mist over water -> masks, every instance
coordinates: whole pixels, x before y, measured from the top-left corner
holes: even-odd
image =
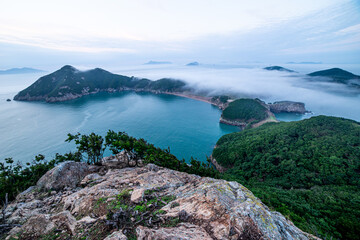
[[[307,65],[297,64],[290,64],[286,65],[281,65],[298,72],[296,73],[263,70],[261,66],[244,66],[210,65],[189,67],[189,66],[143,67],[139,69],[126,69],[114,71],[120,74],[147,78],[154,80],[166,77],[178,79],[185,81],[191,87],[203,94],[214,95],[229,94],[235,97],[240,97],[259,98],[267,102],[281,101],[285,100],[294,101],[299,101],[305,103],[307,110],[313,112],[313,115],[328,115],[348,118],[360,121],[360,91],[352,89],[341,84],[311,81],[306,74],[314,71],[323,70],[332,66],[320,64],[311,64]],[[341,65],[346,70],[352,69],[354,74],[360,73],[360,65]]]
[[[220,110],[206,103],[174,96],[146,94],[127,93],[90,95],[76,100],[60,103],[51,104],[39,102],[6,102],[7,97],[12,99],[16,93],[30,85],[44,74],[27,74],[23,75],[0,75],[0,162],[7,156],[24,162],[29,161],[37,154],[41,153],[50,158],[57,152],[64,153],[74,149],[74,145],[64,142],[67,133],[86,133],[95,132],[104,136],[107,130],[124,131],[136,137],[141,137],[158,146],[164,148],[170,147],[171,151],[178,157],[188,159],[192,156],[204,161],[206,155],[210,155],[216,142],[222,135],[240,130],[234,127],[219,124]],[[359,93],[345,86],[322,82],[310,82],[304,73],[325,69],[329,66],[310,65],[307,70],[296,69],[297,65],[284,66],[300,73],[292,73],[262,70],[262,66],[210,65],[190,67],[168,64],[170,65],[154,66],[143,65],[124,68],[104,68],[115,73],[129,76],[144,77],[154,80],[166,77],[181,79],[200,93],[209,95],[230,94],[236,97],[257,97],[267,102],[286,100],[304,102],[306,106],[313,114],[304,115],[282,114],[277,115],[278,119],[285,121],[296,121],[316,115],[325,115],[342,117],[360,121],[360,98]],[[346,70],[350,70],[346,66],[342,66]]]

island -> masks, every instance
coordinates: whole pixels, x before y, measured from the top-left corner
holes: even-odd
[[[273,113],[269,109],[265,103],[258,99],[248,99],[242,98],[244,99],[237,99],[229,102],[228,106],[223,110],[220,120],[220,122],[226,124],[231,125],[238,126],[242,128],[253,127],[257,127],[267,122],[277,122],[277,121]]]
[[[271,66],[263,68],[264,70],[273,71],[277,71],[290,72],[295,73],[295,71],[279,66]]]
[[[14,98],[14,100],[25,101],[37,101],[56,102],[65,101],[78,98],[83,96],[100,92],[118,92],[127,90],[140,91],[144,91],[156,93],[162,93],[181,92],[185,90],[185,84],[183,81],[165,78],[154,81],[142,78],[129,77],[111,73],[105,70],[98,68],[86,71],[80,71],[70,65],[66,65],[59,70],[42,77],[30,86],[17,94]]]
[[[322,64],[322,62],[317,62],[307,61],[303,61],[301,62],[287,62],[287,64]]]
[[[323,81],[337,83],[343,84],[347,85],[351,87],[360,88],[360,76],[356,75],[352,73],[339,68],[332,68],[326,70],[318,71],[308,74],[308,76],[312,77],[311,80],[316,81]]]
[[[24,67],[22,68],[13,68],[5,70],[0,70],[0,75],[13,74],[21,74],[38,73],[45,72],[45,71],[37,69]]]
[[[285,101],[277,101],[279,102],[269,103],[268,105],[271,112],[276,113],[294,113],[303,114],[308,113],[310,112],[305,109],[305,104],[301,102]]]
[[[192,62],[185,65],[187,66],[199,66],[200,64],[199,63],[195,61],[196,62]]]
[[[153,60],[150,61],[144,64],[147,65],[152,65],[167,64],[172,64],[172,62],[166,61],[151,61]]]

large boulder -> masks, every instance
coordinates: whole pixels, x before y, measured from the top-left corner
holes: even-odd
[[[50,233],[56,226],[51,220],[50,215],[46,214],[38,214],[40,215],[35,215],[28,219],[28,220],[25,224],[20,227],[17,227],[11,230],[7,239],[17,239],[13,237],[15,236],[20,236],[20,239],[38,239]]]
[[[90,173],[89,167],[86,163],[80,162],[68,161],[60,164],[55,167],[47,172],[46,174],[41,177],[37,183],[37,187],[44,190],[60,190],[66,187],[75,188],[81,181],[84,177]]]

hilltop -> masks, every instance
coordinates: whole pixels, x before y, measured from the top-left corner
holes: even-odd
[[[302,231],[296,227],[280,213],[272,211],[250,192],[247,188],[236,182],[201,177],[168,169],[152,164],[137,167],[128,165],[127,155],[123,152],[114,157],[104,158],[102,166],[89,165],[85,163],[69,161],[62,163],[42,176],[37,184],[17,196],[16,200],[9,205],[6,212],[7,222],[13,227],[9,233],[10,239],[101,239],[108,240],[115,239],[200,239],[204,240],[217,239],[318,239],[313,236]]]
[[[295,72],[295,71],[279,66],[271,66],[263,68],[264,70],[275,71],[291,72]]]
[[[256,127],[266,122],[272,121],[276,121],[274,115],[269,111],[268,107],[265,103],[258,99],[235,99],[237,100],[230,101],[223,111],[220,120],[221,123],[238,126],[245,128],[249,126],[252,127]],[[225,99],[222,100],[225,101]]]
[[[339,68],[331,68],[333,69],[321,70],[323,71],[318,71],[308,74],[309,76],[314,77],[323,77],[323,79],[322,80],[344,84],[348,84],[360,87],[360,76],[356,75],[352,73]],[[354,80],[353,82],[350,80]]]
[[[213,152],[212,157],[224,172],[224,178],[239,181],[249,188],[266,203],[282,213],[287,215],[303,230],[318,234],[324,238],[358,239],[360,226],[358,220],[360,216],[359,194],[360,180],[360,124],[354,121],[335,117],[320,116],[296,122],[267,123],[260,127],[226,135],[220,138]]]
[[[196,62],[191,62],[185,65],[188,66],[199,66],[200,64],[201,63],[194,61]]]
[[[30,86],[17,94],[14,98],[14,100],[28,101],[42,101],[53,102],[71,100],[86,95],[92,94],[103,91],[110,92],[114,92],[127,90],[144,91],[156,92],[154,93],[181,91],[184,87],[185,83],[181,81],[172,79],[164,78],[156,81],[152,81],[148,79],[129,77],[111,73],[105,70],[98,68],[86,71],[80,71],[70,65],[66,65],[53,73],[40,78]]]

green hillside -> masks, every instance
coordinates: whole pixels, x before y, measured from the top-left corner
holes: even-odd
[[[267,114],[267,109],[261,104],[259,100],[255,99],[237,99],[236,101],[230,102],[227,108],[225,108],[222,114],[222,118],[229,120],[234,120],[247,122],[250,121],[260,121],[266,119],[268,115]]]
[[[358,76],[352,73],[339,68],[331,68],[333,69],[329,69],[315,72],[308,74],[309,76],[318,77],[327,77],[331,79],[335,82],[346,84],[348,84],[349,80],[358,79],[360,79],[360,76]]]
[[[67,95],[82,95],[102,91],[117,91],[129,89],[135,90],[154,91],[159,91],[168,92],[179,91],[186,85],[182,81],[170,79],[161,79],[156,81],[152,81],[147,79],[141,79],[114,74],[99,68],[87,71],[80,71],[71,66],[67,65],[59,70],[42,77],[30,86],[17,94],[14,98],[16,100],[49,100],[49,98],[60,98]]]
[[[304,230],[322,237],[333,237],[345,239],[359,239],[360,233],[360,191],[360,124],[354,121],[332,117],[321,116],[297,122],[268,123],[258,128],[230,134],[223,136],[218,142],[212,156],[223,166],[227,167],[224,177],[231,180],[236,180],[246,185],[268,205],[288,216],[295,224]]]

